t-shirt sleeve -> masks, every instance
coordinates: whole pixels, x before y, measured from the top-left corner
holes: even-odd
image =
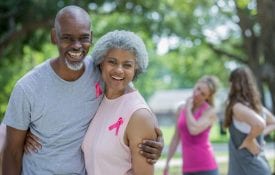
[[[30,102],[26,94],[20,84],[16,84],[11,94],[6,112],[4,118],[3,122],[8,126],[18,129],[23,130],[27,130],[29,127],[31,114],[30,111],[31,107]]]

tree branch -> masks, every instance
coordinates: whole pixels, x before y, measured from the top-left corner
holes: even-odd
[[[26,23],[22,24],[22,26],[20,30],[10,30],[3,35],[2,36],[0,39],[0,55],[2,55],[2,51],[11,43],[15,42],[15,41],[20,39],[29,34],[35,31],[39,28],[46,27],[50,27],[52,24],[52,19],[46,19],[42,21],[30,22],[32,23]]]
[[[243,58],[241,56],[235,55],[226,51],[215,47],[213,44],[207,43],[210,48],[218,55],[221,55],[226,56],[235,60],[244,64],[247,64],[247,61]]]

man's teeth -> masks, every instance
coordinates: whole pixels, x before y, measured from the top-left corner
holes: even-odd
[[[69,52],[70,57],[75,58],[79,58],[80,57],[82,53],[80,52]]]

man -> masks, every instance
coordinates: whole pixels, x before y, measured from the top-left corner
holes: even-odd
[[[85,174],[85,169],[80,145],[81,146],[86,130],[102,99],[102,83],[99,70],[94,65],[91,59],[85,57],[87,56],[92,38],[92,33],[90,30],[90,18],[87,12],[81,8],[76,6],[67,6],[59,11],[55,19],[54,27],[51,32],[51,37],[52,43],[57,45],[59,52],[59,56],[53,59],[49,59],[32,70],[20,79],[15,86],[10,98],[9,104],[5,115],[4,122],[7,126],[7,135],[3,158],[3,174],[37,174],[41,175],[52,174]],[[28,129],[41,140],[42,148],[38,150],[35,154],[23,154],[24,145]],[[153,144],[156,148],[148,148],[156,155],[146,153],[146,149],[142,151],[149,158],[156,159],[160,154],[163,143],[150,142],[149,146]]]

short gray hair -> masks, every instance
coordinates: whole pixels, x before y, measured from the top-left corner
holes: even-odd
[[[97,66],[104,60],[104,57],[110,49],[121,49],[133,53],[136,58],[136,61],[138,65],[138,67],[134,77],[136,78],[140,73],[145,72],[148,65],[148,54],[144,43],[140,37],[132,32],[123,30],[117,30],[109,32],[101,37],[96,43],[93,49],[91,56]]]

